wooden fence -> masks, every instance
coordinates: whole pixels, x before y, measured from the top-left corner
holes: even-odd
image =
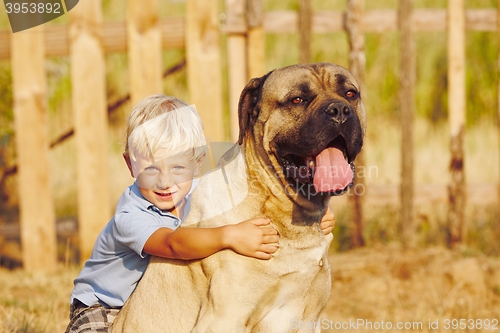
[[[364,86],[365,66],[364,33],[401,30],[401,61],[400,98],[403,146],[401,194],[403,226],[407,226],[402,235],[403,243],[411,246],[414,197],[412,134],[414,106],[415,67],[414,38],[415,31],[448,31],[449,49],[449,75],[451,160],[450,223],[453,244],[460,244],[464,239],[466,227],[463,217],[464,202],[463,136],[465,106],[464,55],[465,30],[498,31],[497,9],[464,10],[463,0],[450,0],[448,10],[412,9],[412,0],[400,0],[400,10],[364,11],[364,0],[347,0],[347,11],[314,11],[309,0],[300,0],[300,11],[264,12],[262,0],[226,0],[224,21],[219,15],[218,0],[199,1],[187,0],[185,18],[158,18],[158,0],[128,1],[126,22],[102,22],[101,0],[86,0],[79,3],[70,13],[70,23],[66,26],[43,26],[14,34],[8,31],[0,31],[0,59],[11,59],[14,96],[15,126],[17,141],[21,236],[24,267],[28,270],[53,270],[56,264],[54,213],[48,178],[48,155],[49,145],[46,128],[47,98],[44,58],[54,56],[69,56],[71,60],[72,100],[75,139],[78,152],[78,215],[81,259],[85,260],[90,254],[95,237],[111,216],[107,185],[109,171],[102,161],[106,159],[107,119],[104,54],[114,52],[129,52],[130,98],[133,104],[148,94],[162,92],[161,50],[172,48],[186,48],[189,101],[197,106],[205,126],[207,137],[214,141],[224,141],[223,119],[222,62],[221,33],[227,37],[227,57],[231,140],[237,137],[237,102],[241,91],[249,78],[265,74],[265,33],[299,32],[300,62],[310,62],[311,35],[315,33],[346,31],[350,48],[350,69]],[[363,197],[354,196],[356,228],[352,238],[354,244],[362,246]]]

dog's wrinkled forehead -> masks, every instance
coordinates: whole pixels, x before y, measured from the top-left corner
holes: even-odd
[[[366,127],[366,114],[362,100],[358,82],[348,70],[338,65],[327,63],[317,63],[313,64],[299,64],[273,70],[262,77],[251,79],[242,92],[238,106],[240,133],[238,143],[242,143],[248,131],[252,130],[257,121],[266,122],[272,114],[286,113],[293,108],[292,104],[302,106],[294,109],[294,115],[304,117],[313,112],[319,112],[332,103],[337,102],[345,102],[351,106],[359,119],[363,132]],[[346,99],[350,91],[355,98]]]
[[[275,70],[267,79],[264,84],[263,94],[262,98],[269,98],[273,100],[279,100],[289,97],[290,94],[306,94],[313,91],[316,93],[322,92],[329,93],[336,93],[345,91],[351,89],[359,90],[359,86],[356,80],[351,73],[344,68],[338,65],[321,63],[306,66],[304,65],[295,65]]]

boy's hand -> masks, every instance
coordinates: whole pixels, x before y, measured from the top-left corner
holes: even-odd
[[[278,248],[278,244],[279,236],[277,231],[268,224],[270,224],[270,220],[266,218],[258,218],[241,222],[235,225],[226,226],[228,231],[227,236],[228,247],[237,253],[254,258],[267,260],[272,258],[272,254],[276,252]]]
[[[332,232],[335,226],[335,216],[332,208],[328,204],[325,214],[322,219],[320,223],[320,227],[324,234],[325,235],[327,235]]]

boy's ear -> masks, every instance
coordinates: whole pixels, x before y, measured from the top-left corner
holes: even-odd
[[[130,159],[130,157],[127,153],[123,153],[123,155],[122,155],[126,163],[132,177],[133,178],[135,178],[133,174],[133,171]]]
[[[196,178],[199,174],[203,165],[203,161],[205,157],[206,154],[203,154],[195,163],[194,175]]]

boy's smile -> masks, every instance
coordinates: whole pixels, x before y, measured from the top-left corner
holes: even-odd
[[[162,199],[168,200],[172,199],[173,194],[177,193],[176,192],[164,193],[159,192],[155,192],[156,196],[157,195]]]

